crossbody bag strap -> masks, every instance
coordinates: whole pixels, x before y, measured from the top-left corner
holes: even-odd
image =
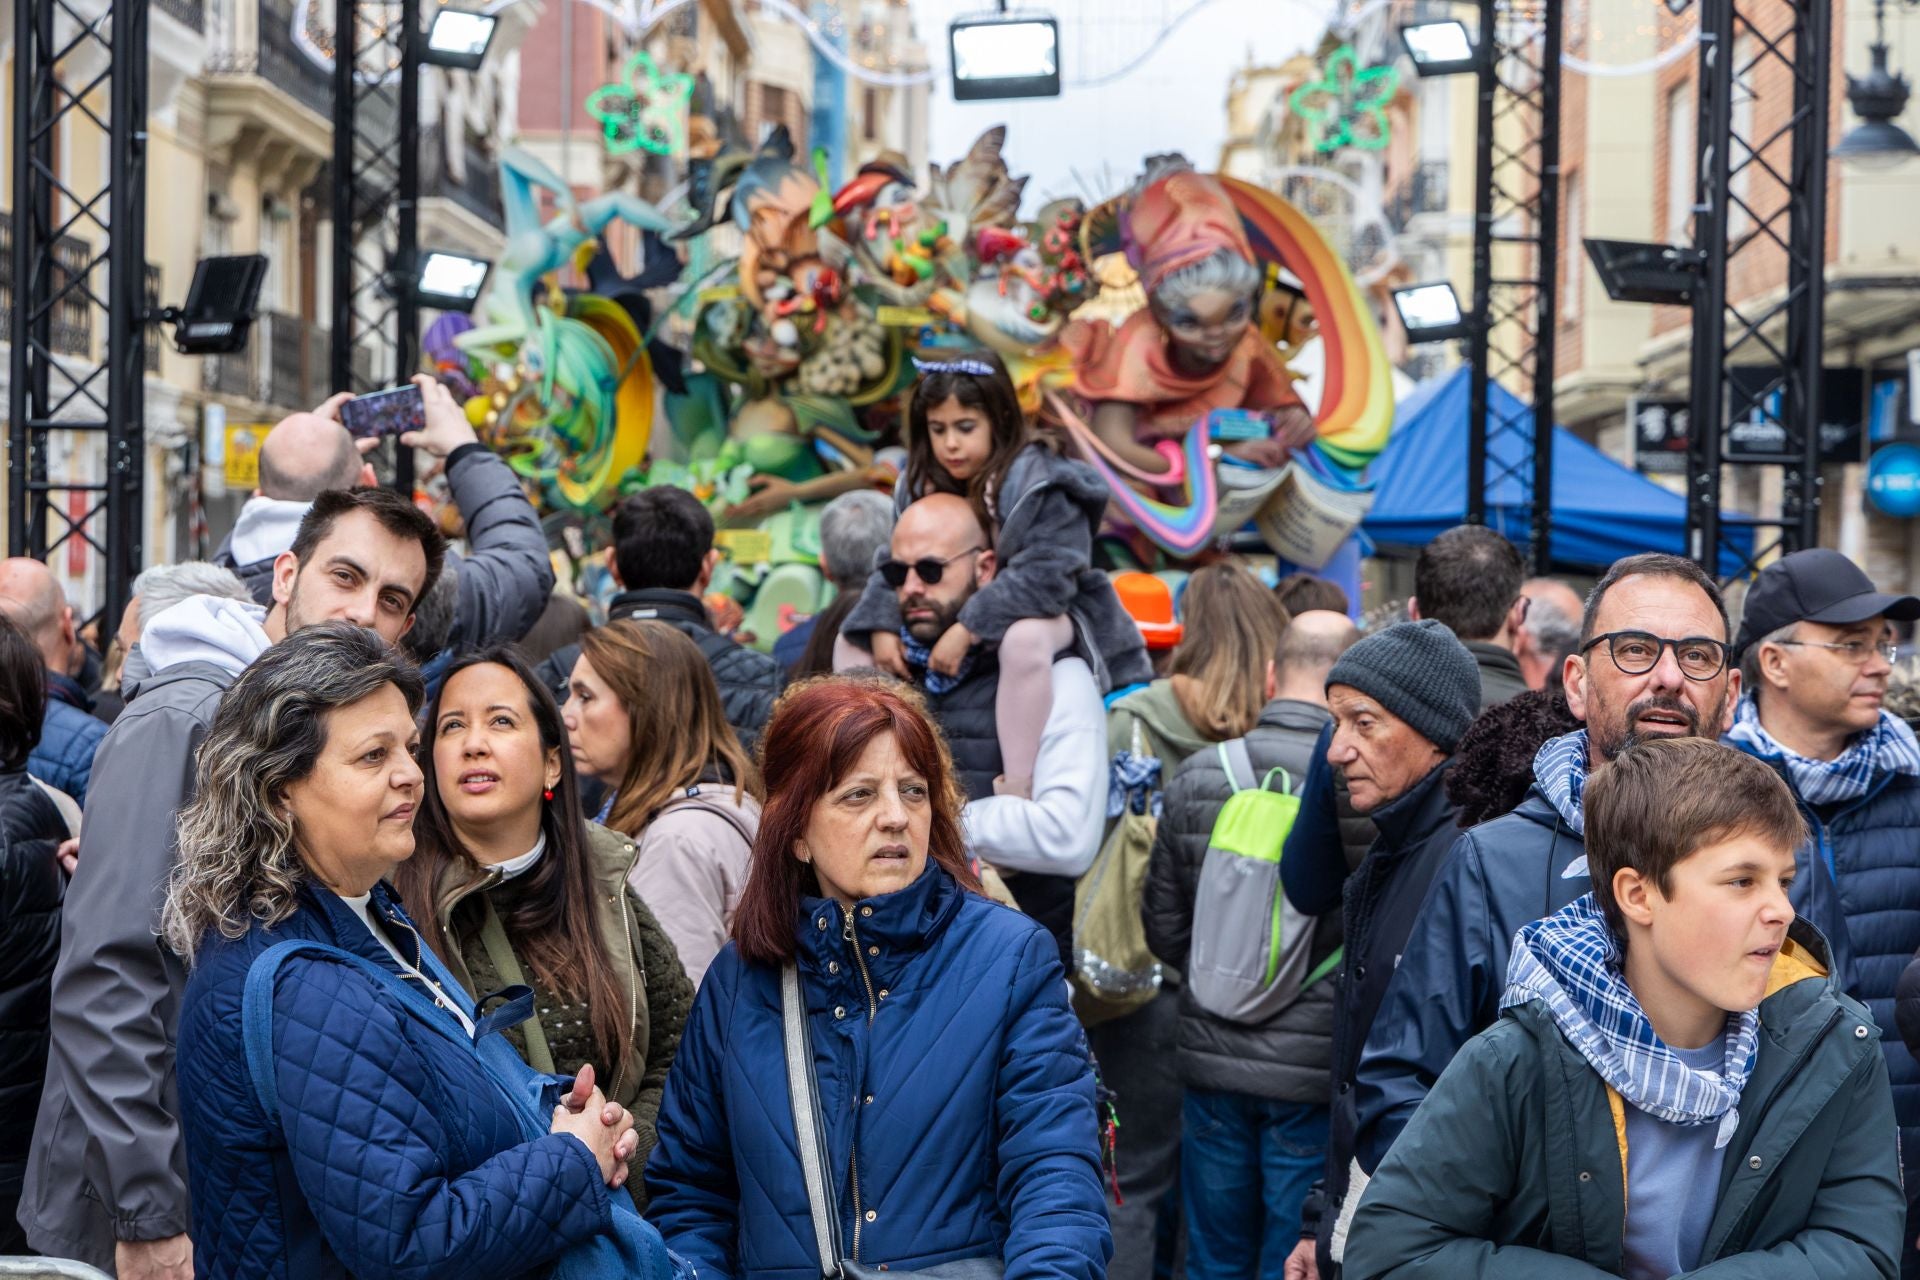
[[[817,1249],[820,1273],[823,1277],[839,1277],[841,1273],[832,1186],[825,1161],[818,1122],[816,1086],[813,1075],[811,1051],[797,966],[789,961],[782,971],[782,994],[785,1054],[790,1098],[794,1117],[796,1144],[802,1166]]]
[[[482,892],[483,913],[480,941],[485,952],[500,978],[509,987],[530,986],[508,940],[503,924],[488,894]],[[538,1071],[550,1075],[558,1070],[537,1011],[520,1025],[526,1040],[528,1064]]]

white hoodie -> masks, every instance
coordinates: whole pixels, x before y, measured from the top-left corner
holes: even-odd
[[[210,595],[194,595],[164,610],[145,622],[138,645],[150,670],[156,673],[174,665],[197,661],[211,663],[237,676],[272,644],[262,627],[267,610],[259,605]]]
[[[291,549],[299,523],[311,505],[311,502],[280,500],[255,495],[244,504],[228,541],[228,549],[236,565],[244,566],[275,557]]]

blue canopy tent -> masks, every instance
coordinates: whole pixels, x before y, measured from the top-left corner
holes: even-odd
[[[1376,499],[1361,529],[1374,543],[1418,547],[1465,520],[1469,374],[1465,367],[1423,383],[1400,402],[1392,437],[1367,474],[1376,484]],[[1554,563],[1598,569],[1625,555],[1651,551],[1686,554],[1684,498],[1625,467],[1560,426],[1553,429],[1552,548]],[[1502,473],[1488,496],[1487,523],[1520,545],[1528,538],[1528,512],[1521,478]],[[1495,382],[1490,388],[1489,418],[1519,423],[1519,432],[1532,433],[1529,407]],[[1507,430],[1489,440],[1489,471],[1519,465],[1525,457],[1521,435]],[[1751,551],[1751,530],[1731,525],[1724,536]],[[1730,551],[1721,552],[1721,575],[1738,573],[1742,561]]]

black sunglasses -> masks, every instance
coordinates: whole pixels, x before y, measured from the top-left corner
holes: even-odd
[[[887,584],[895,590],[905,585],[910,572],[915,573],[926,585],[935,585],[941,580],[946,566],[961,558],[983,552],[985,547],[976,546],[943,560],[935,559],[921,559],[911,563],[890,559],[879,565],[879,571]]]

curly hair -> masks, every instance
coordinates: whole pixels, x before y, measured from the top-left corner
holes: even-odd
[[[270,648],[227,691],[196,759],[195,797],[178,815],[179,860],[171,877],[161,922],[163,940],[190,963],[205,935],[214,928],[227,938],[242,937],[254,921],[274,926],[293,913],[298,892],[311,876],[296,849],[293,827],[279,808],[287,787],[311,775],[328,738],[328,714],[393,684],[405,696],[410,712],[417,714],[424,698],[423,682],[414,667],[372,632],[342,621],[308,626]]]
[[[1573,716],[1562,693],[1555,691],[1528,691],[1482,713],[1468,728],[1456,748],[1456,761],[1446,780],[1447,797],[1459,809],[1458,826],[1468,828],[1512,811],[1521,802],[1533,780],[1533,758],[1548,739],[1579,730],[1583,725]]]

